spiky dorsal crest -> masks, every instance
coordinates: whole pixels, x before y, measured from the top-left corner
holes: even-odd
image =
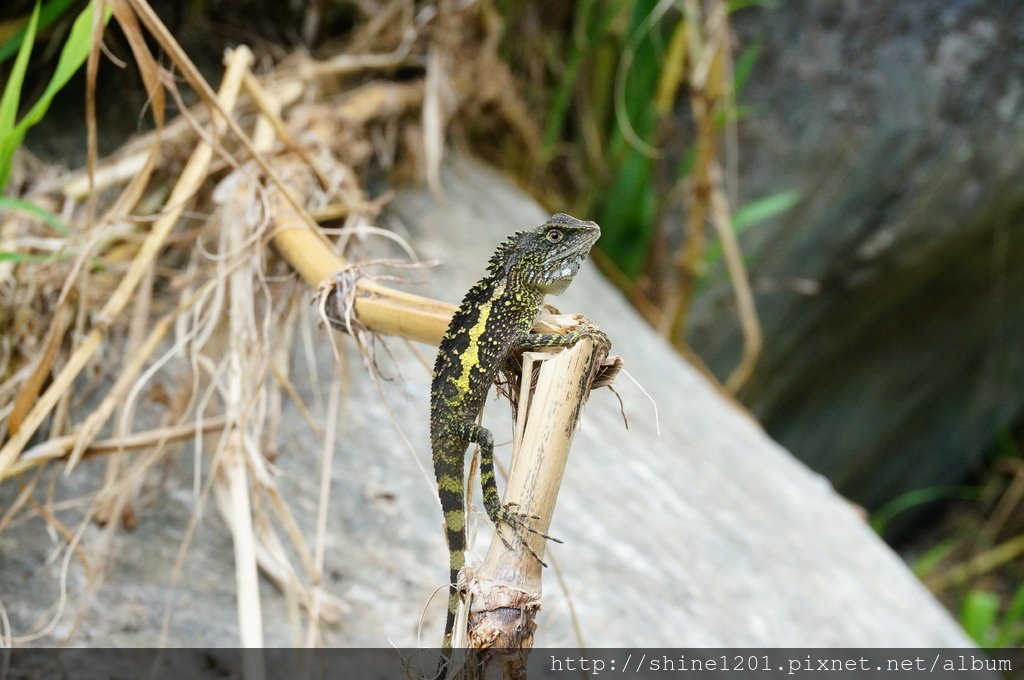
[[[508,237],[499,244],[489,261],[487,269],[491,274],[497,277],[504,277],[519,259],[514,252],[519,244],[521,238],[529,232],[525,230],[523,231],[518,231]]]

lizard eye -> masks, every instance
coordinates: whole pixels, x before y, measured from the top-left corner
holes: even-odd
[[[551,229],[546,232],[545,235],[546,240],[551,243],[557,243],[561,241],[564,237],[564,233],[562,230],[555,228],[557,229]]]

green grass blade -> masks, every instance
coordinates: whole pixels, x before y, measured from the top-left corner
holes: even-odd
[[[783,191],[756,199],[738,208],[733,217],[733,226],[736,231],[740,232],[753,225],[769,219],[787,211],[795,205],[801,196],[795,191]]]
[[[55,96],[67,83],[84,62],[91,50],[93,6],[96,0],[91,0],[75,21],[71,31],[64,45],[55,71],[43,94],[16,127],[16,132],[24,136],[28,129],[40,121],[45,114]],[[110,16],[110,10],[106,9],[103,19],[104,25]]]
[[[733,231],[738,235],[743,233],[756,224],[776,216],[790,209],[801,198],[797,191],[784,191],[753,200],[738,209],[733,216]],[[722,258],[722,248],[720,242],[716,241],[707,247],[704,257],[704,271],[710,271]]]
[[[92,16],[95,0],[92,0],[78,16],[62,49],[56,69],[43,94],[22,119],[9,131],[0,125],[0,188],[5,185],[9,176],[11,161],[15,152],[22,142],[27,131],[42,119],[56,94],[63,88],[85,60],[91,48]],[[34,36],[39,7],[37,2],[36,10],[30,23],[28,35]],[[30,46],[32,41],[26,40],[19,54],[17,65],[26,46]],[[111,13],[109,9],[104,14],[104,24],[109,18]]]
[[[976,487],[964,486],[937,486],[911,490],[895,498],[873,513],[869,522],[872,527],[880,536],[884,535],[886,524],[896,516],[908,509],[936,501],[957,499],[976,500],[980,492]]]
[[[37,29],[40,7],[38,0],[26,28],[26,40],[22,43],[0,101],[0,190],[5,186],[10,173],[12,158],[20,143],[16,135],[15,118],[17,114],[24,78]]]
[[[737,99],[749,80],[762,49],[761,42],[754,42],[745,49],[736,60],[733,71],[734,90]]]
[[[655,103],[658,84],[662,69],[662,31],[666,31],[665,12],[660,9],[658,0],[640,0],[633,5],[626,34],[627,38],[615,80],[614,118],[609,141],[606,147],[611,184],[600,188],[594,199],[604,235],[602,249],[628,277],[635,278],[642,271],[656,213],[657,198],[652,181],[653,163],[648,147],[655,142],[657,118]]]
[[[0,135],[5,135],[14,128],[14,123],[20,100],[21,91],[34,39],[37,29],[40,6],[37,2],[25,30],[28,37],[22,44],[0,101]]]
[[[933,572],[936,567],[959,547],[963,544],[963,539],[959,536],[954,535],[946,538],[928,550],[919,558],[915,562],[912,567],[912,571],[919,579],[923,579]]]
[[[1020,585],[1010,604],[1000,626],[999,636],[995,641],[993,646],[1002,647],[1021,646],[1024,642],[1024,585]]]
[[[3,209],[25,213],[35,217],[45,222],[57,231],[66,236],[71,235],[71,229],[54,214],[30,202],[18,199],[8,197],[0,196],[0,209]]]
[[[71,253],[60,253],[43,255],[41,254],[29,254],[10,251],[0,251],[0,262],[5,261],[12,261],[21,264],[29,263],[34,264],[41,264],[53,262],[71,257]]]
[[[547,124],[542,141],[542,163],[546,164],[554,155],[555,147],[562,130],[579,69],[589,51],[588,28],[594,0],[581,0],[576,6],[576,28],[570,54],[554,96],[548,116]]]
[[[602,203],[598,220],[602,227],[603,237],[602,250],[611,257],[621,271],[634,279],[642,269],[655,213],[655,200],[651,177],[651,164],[649,159],[638,151],[633,151],[618,169],[615,178]],[[606,231],[604,225],[610,226]]]
[[[49,0],[42,5],[39,15],[36,32],[43,30],[66,13],[77,0]],[[28,28],[28,21],[26,24],[0,45],[0,65],[17,52],[23,44]]]

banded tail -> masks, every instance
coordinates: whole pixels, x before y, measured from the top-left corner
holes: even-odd
[[[449,440],[443,443],[436,441],[434,463],[441,504],[444,511],[446,538],[449,555],[450,572],[449,577],[448,608],[442,645],[444,652],[440,663],[437,678],[446,678],[452,645],[455,620],[460,600],[457,582],[459,573],[465,563],[466,539],[466,515],[464,503],[464,454],[468,443]]]

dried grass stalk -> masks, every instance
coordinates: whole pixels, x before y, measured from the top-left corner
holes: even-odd
[[[120,283],[100,312],[98,321],[26,417],[19,431],[11,436],[0,451],[0,478],[13,462],[62,396],[70,390],[73,382],[99,347],[105,337],[109,326],[131,300],[137,286],[163,246],[186,205],[206,178],[206,172],[213,154],[212,144],[204,141],[198,145],[185,167],[168,200],[166,209],[155,222]],[[242,78],[254,58],[252,54],[245,46],[236,50],[234,58],[227,68],[218,98],[221,109],[227,111],[232,109],[241,86]],[[78,460],[74,456],[68,463],[70,470]],[[223,121],[216,123],[219,132],[223,132]]]
[[[753,293],[738,240],[732,226],[732,221],[722,180],[720,167],[716,163],[712,169],[711,178],[714,189],[711,196],[711,207],[712,221],[722,247],[723,256],[736,298],[740,323],[743,334],[743,354],[740,362],[730,373],[725,382],[725,388],[734,394],[749,380],[759,359],[763,343],[763,336],[755,305]]]
[[[214,416],[198,422],[190,422],[172,427],[164,428],[93,442],[83,449],[82,457],[86,458],[123,452],[149,449],[163,442],[174,442],[192,438],[199,434],[213,433],[225,427],[226,419],[221,416]],[[0,481],[18,475],[47,463],[67,458],[80,441],[80,435],[76,433],[52,439],[26,450],[12,466],[0,477]]]
[[[725,389],[734,394],[750,379],[760,354],[763,340],[749,279],[736,235],[733,229],[729,204],[729,190],[726,186],[720,158],[720,125],[716,117],[735,106],[727,3],[723,0],[713,0],[704,20],[704,4],[698,0],[685,0],[685,23],[676,34],[680,37],[679,49],[685,48],[684,57],[676,60],[687,65],[691,109],[696,130],[695,138],[696,154],[690,185],[690,201],[687,212],[686,241],[678,263],[680,271],[678,285],[667,304],[668,314],[663,317],[658,329],[686,354],[685,332],[697,280],[700,276],[706,249],[706,226],[710,223],[719,239],[728,273],[737,301],[739,319],[744,341],[742,359],[725,380]],[[729,120],[725,132],[727,157],[735,147],[735,123]],[[667,92],[660,95],[667,101]],[[731,165],[735,175],[735,161]]]

